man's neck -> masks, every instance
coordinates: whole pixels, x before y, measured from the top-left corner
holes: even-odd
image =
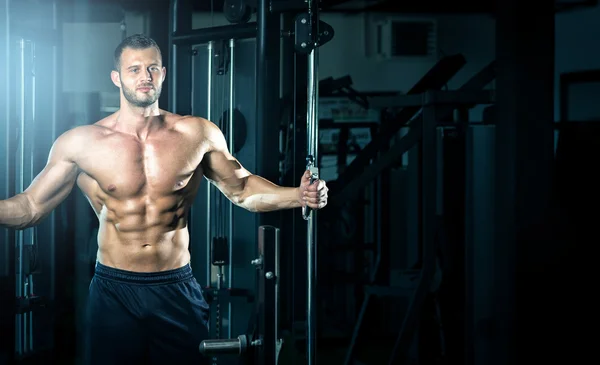
[[[122,132],[135,135],[142,140],[146,138],[149,132],[149,130],[156,118],[153,118],[160,115],[160,110],[157,103],[155,103],[147,107],[135,107],[128,104],[122,104],[118,112],[116,120],[116,128]]]

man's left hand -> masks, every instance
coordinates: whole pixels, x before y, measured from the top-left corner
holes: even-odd
[[[325,181],[321,180],[315,180],[312,184],[310,183],[311,177],[311,173],[307,170],[303,175],[301,181],[299,190],[300,196],[300,201],[303,207],[307,206],[313,209],[321,209],[327,205],[328,193],[328,189]]]

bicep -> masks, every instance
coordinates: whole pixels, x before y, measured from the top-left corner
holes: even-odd
[[[204,157],[202,164],[205,176],[208,179],[218,186],[226,188],[233,188],[240,185],[250,174],[239,162],[239,161],[226,151],[216,150],[207,153]]]
[[[65,199],[73,188],[77,173],[77,169],[75,163],[64,161],[50,161],[36,177],[24,192],[28,197],[35,210],[45,213],[53,209]]]
[[[226,194],[236,194],[243,189],[247,177],[251,175],[241,164],[228,150],[225,139],[221,131],[211,123],[207,123],[205,131],[205,135],[210,146],[203,158],[202,165],[206,178],[213,183]]]

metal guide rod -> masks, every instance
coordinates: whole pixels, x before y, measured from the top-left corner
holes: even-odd
[[[207,287],[211,287],[211,240],[212,242],[211,233],[211,184],[207,182],[206,195],[206,245],[206,258],[207,262],[206,269],[206,282]],[[212,120],[212,104],[211,106],[212,101],[211,97],[212,93],[212,70],[213,50],[214,42],[210,41],[207,46],[208,56],[208,64],[207,87],[207,116],[208,120]]]
[[[54,44],[52,47],[52,62],[54,71],[52,74],[52,93],[51,140],[54,141],[57,137],[58,104],[58,100],[57,96],[58,92],[58,55],[60,51],[58,44]],[[55,241],[56,233],[56,212],[53,211],[50,215],[49,219],[50,233],[49,245],[50,255],[50,262],[55,263],[56,249]],[[49,299],[54,301],[55,289],[55,274],[56,270],[50,270],[50,282]],[[55,31],[59,29],[58,20],[57,0],[53,1],[53,25],[52,27]]]
[[[230,50],[229,83],[229,103],[228,124],[229,122],[228,132],[229,150],[232,155],[234,154],[234,130],[233,132],[234,125],[233,121],[234,111],[234,87],[234,79],[235,41],[232,37],[229,42]],[[228,242],[229,248],[228,253],[229,257],[228,278],[228,286],[231,290],[233,283],[233,223],[233,204],[230,200],[229,205],[229,211]],[[231,330],[232,316],[232,304],[230,299],[228,306],[228,339],[232,336]]]
[[[3,84],[3,96],[6,104],[1,112],[6,122],[3,125],[3,141],[1,142],[5,148],[4,152],[5,154],[2,163],[5,167],[2,179],[5,186],[2,190],[2,194],[5,198],[10,195],[11,163],[12,151],[10,147],[13,139],[11,133],[11,109],[12,101],[10,75],[11,61],[10,52],[11,54],[9,3],[5,1],[3,7],[3,23],[5,24],[2,30],[2,38],[4,49],[0,53],[5,65],[4,69],[0,71],[3,75],[5,80]],[[3,230],[3,241],[5,245],[3,248],[3,259],[0,263],[0,276],[11,277],[10,268],[13,257],[10,257],[12,251],[9,247],[9,230]]]
[[[318,7],[315,0],[308,0],[308,7],[309,19],[311,26],[311,34],[310,39],[312,43],[308,61],[307,114],[307,144],[308,148],[307,159],[307,168],[311,173],[311,182],[319,178],[319,173],[317,165],[318,151],[318,61],[319,50],[317,44],[318,26]],[[307,365],[316,365],[316,293],[317,265],[316,212],[305,206],[303,213],[304,218],[307,222],[307,333]]]
[[[280,280],[281,276],[280,267],[280,230],[276,228],[275,233],[275,258],[274,269],[275,273],[274,296],[274,336],[276,352],[276,358],[275,360],[278,364],[278,358],[280,350],[279,346],[283,341],[280,337],[279,329],[280,327]]]
[[[35,95],[34,48],[34,43],[22,38],[18,40],[20,50],[19,57],[20,70],[19,77],[19,148],[17,172],[17,188],[21,193],[26,187],[26,181],[30,181],[33,177],[33,152],[34,144],[26,138],[32,126],[35,104]],[[32,247],[34,243],[34,237],[31,229],[19,231],[16,236],[15,245],[18,251],[18,265],[16,269],[16,297],[24,299],[30,297],[33,292],[33,282],[31,274],[24,273],[24,260],[23,256],[27,247]],[[33,350],[33,337],[32,333],[33,327],[33,314],[30,310],[16,314],[16,341],[15,345],[17,354],[22,355]],[[28,97],[32,99],[28,102]]]
[[[31,72],[31,99],[32,99],[30,107],[31,117],[30,116],[31,123],[30,128],[33,132],[35,129],[36,88],[36,70],[35,55],[36,51],[34,42],[31,42],[31,51],[29,55],[31,64],[30,66]],[[32,181],[34,178],[34,165],[35,143],[30,142],[28,145],[29,154],[29,166],[28,181]],[[28,316],[28,340],[27,349],[29,352],[33,351],[33,311],[29,311],[25,316]],[[34,282],[32,273],[28,273],[25,284],[26,294],[27,297],[32,296],[34,292],[33,291]],[[36,243],[36,236],[35,234],[37,227],[29,228],[29,244],[32,249]],[[33,135],[33,133],[26,133],[29,135]]]
[[[20,48],[19,59],[20,70],[19,79],[19,110],[20,124],[19,129],[20,139],[20,144],[19,159],[17,169],[18,174],[17,181],[17,188],[19,192],[23,192],[25,188],[24,181],[25,153],[25,128],[26,126],[25,117],[25,41],[22,37],[19,41],[19,50]],[[16,236],[16,241],[18,256],[19,257],[16,275],[16,286],[17,290],[16,294],[18,298],[26,296],[24,289],[23,264],[23,255],[24,231],[20,230]],[[17,354],[22,355],[26,344],[25,335],[26,337],[26,319],[24,315],[19,313],[16,320],[16,350]]]

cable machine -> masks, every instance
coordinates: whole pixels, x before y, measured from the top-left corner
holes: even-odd
[[[170,62],[173,76],[169,85],[169,109],[176,113],[201,115],[219,125],[224,132],[231,152],[235,152],[238,123],[234,121],[236,98],[236,65],[234,60],[239,57],[238,46],[242,40],[255,38],[256,119],[253,126],[255,131],[256,173],[272,181],[277,181],[281,174],[279,157],[281,153],[279,144],[272,142],[280,139],[278,105],[280,101],[280,41],[282,36],[290,37],[294,44],[293,52],[299,57],[307,56],[308,71],[305,75],[307,103],[306,118],[306,165],[301,169],[309,169],[313,179],[319,179],[318,158],[318,52],[320,47],[333,37],[333,28],[319,20],[318,1],[280,2],[264,0],[256,1],[225,1],[226,19],[236,24],[192,30],[193,7],[190,1],[171,0]],[[278,318],[266,319],[273,314],[265,308],[278,308],[278,289],[279,277],[265,267],[271,265],[278,266],[265,258],[273,256],[265,245],[264,233],[258,236],[259,255],[252,263],[265,273],[256,277],[256,304],[257,309],[250,321],[255,323],[253,332],[232,339],[232,292],[242,296],[253,297],[247,292],[232,286],[234,272],[232,268],[234,240],[239,240],[236,236],[237,215],[234,224],[232,203],[223,202],[209,185],[200,197],[191,214],[203,217],[199,228],[192,226],[192,234],[211,244],[195,254],[200,258],[205,282],[214,307],[212,325],[218,331],[211,331],[211,339],[202,343],[201,348],[206,356],[212,356],[213,363],[217,362],[216,354],[231,353],[246,353],[247,347],[258,346],[265,364],[276,363],[281,343],[278,333]],[[316,363],[316,291],[317,213],[309,209],[303,209],[301,214],[306,226],[306,320],[307,356],[310,364]],[[227,123],[219,124],[217,106],[225,103],[215,102],[214,98],[219,98],[214,74],[216,55],[222,55],[218,59],[225,67],[229,82],[226,113]],[[208,60],[204,64],[207,68],[205,95],[190,95],[182,90],[197,90],[192,86],[199,80],[193,58],[203,54],[205,49]],[[280,223],[277,214],[259,214],[256,224],[259,232],[279,232]],[[282,29],[280,19],[283,13],[295,14],[294,25],[289,29]],[[252,12],[248,9],[256,6],[256,22],[250,22]],[[228,51],[219,53],[223,42],[228,42]],[[263,326],[269,323],[276,326],[272,331]],[[275,250],[275,262],[279,263],[279,250]],[[248,142],[252,143],[252,136],[248,135]],[[222,311],[226,303],[228,311]],[[188,70],[193,71],[189,78]]]

